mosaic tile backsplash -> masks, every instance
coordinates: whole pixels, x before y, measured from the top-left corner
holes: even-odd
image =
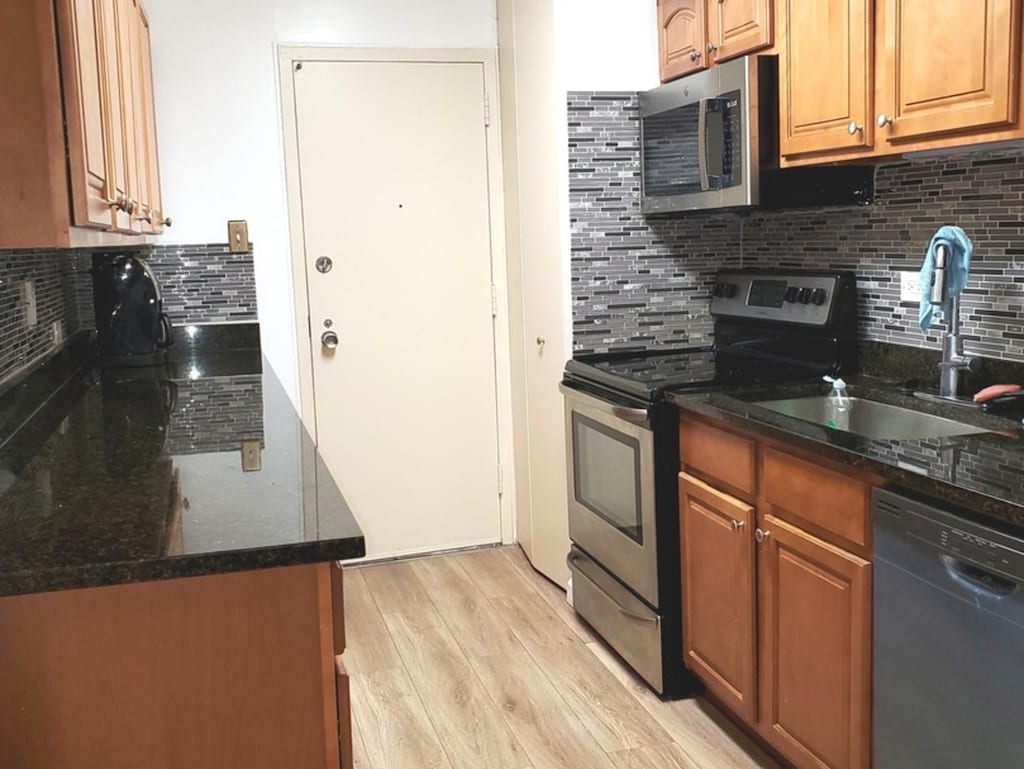
[[[21,372],[52,352],[62,340],[82,329],[94,328],[91,278],[88,271],[94,250],[62,250],[0,251],[0,388]],[[253,253],[231,254],[226,244],[148,246],[137,250],[149,263],[162,287],[165,309],[174,324],[194,323],[251,322],[257,320]],[[31,325],[24,286],[26,281],[35,283],[36,323]]]
[[[860,330],[864,339],[937,348],[942,328],[937,325],[926,338],[916,327],[918,304],[900,301],[900,270],[918,270],[930,237],[939,226],[949,223],[963,227],[975,243],[971,280],[963,300],[964,331],[971,353],[1024,362],[1024,154],[1019,150],[990,151],[937,159],[918,159],[879,167],[876,182],[876,204],[868,207],[754,213],[696,213],[669,220],[645,219],[640,213],[639,114],[635,92],[572,92],[568,96],[572,296],[575,352],[600,351],[652,345],[698,344],[708,339],[712,329],[708,309],[713,273],[721,267],[772,266],[851,269],[857,273],[860,292]]]

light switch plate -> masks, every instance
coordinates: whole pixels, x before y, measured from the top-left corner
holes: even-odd
[[[241,445],[242,469],[246,472],[261,471],[261,441],[257,439],[254,440],[242,440]]]
[[[229,248],[232,253],[247,253],[250,249],[250,243],[248,233],[247,221],[243,220],[230,220],[228,223],[228,236]]]
[[[920,276],[918,272],[914,271],[902,271],[900,274],[900,301],[910,303],[920,304],[921,292]]]

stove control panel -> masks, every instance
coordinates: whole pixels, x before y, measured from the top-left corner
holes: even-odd
[[[831,316],[838,280],[836,276],[809,273],[757,272],[740,271],[736,272],[720,272],[712,289],[711,308],[712,315],[754,319],[760,319],[804,325],[825,326]]]

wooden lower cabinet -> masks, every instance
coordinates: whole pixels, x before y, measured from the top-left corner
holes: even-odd
[[[335,564],[323,563],[297,566],[0,598],[0,766],[22,769],[181,769],[214,769],[218,767],[332,769],[351,766],[351,725],[348,704],[348,679],[334,652],[339,645],[332,613],[341,584]]]
[[[771,515],[764,515],[761,525],[763,540],[758,553],[760,628],[760,731],[770,744],[800,769],[867,769],[870,765],[871,564]]]
[[[686,592],[683,609],[684,651],[687,664],[703,681],[721,702],[749,721],[756,718],[755,681],[756,659],[754,550],[753,546],[754,508],[713,488],[691,476],[680,474],[679,481],[682,574]]]

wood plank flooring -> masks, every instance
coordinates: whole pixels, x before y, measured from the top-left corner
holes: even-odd
[[[776,769],[776,764],[704,699],[662,702],[574,615],[561,590],[535,572],[517,547],[506,547],[347,569],[346,576],[347,665],[352,675],[355,765],[362,769]]]

